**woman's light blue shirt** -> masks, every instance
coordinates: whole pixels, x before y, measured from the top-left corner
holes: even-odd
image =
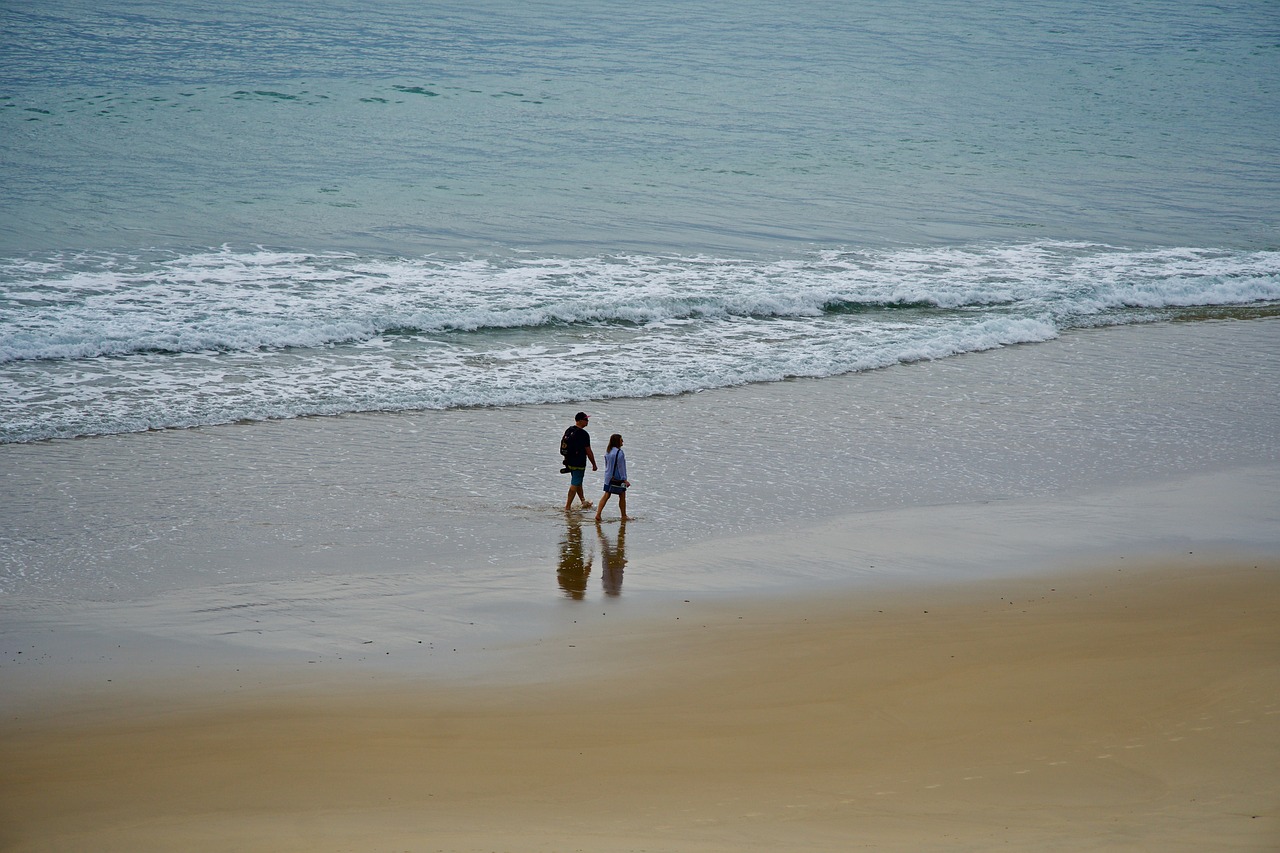
[[[613,479],[627,480],[627,475],[625,455],[621,448],[613,448],[606,453],[605,461],[604,482],[605,487],[610,485]]]

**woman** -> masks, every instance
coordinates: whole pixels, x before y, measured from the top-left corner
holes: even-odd
[[[622,449],[623,439],[620,434],[612,434],[609,440],[605,456],[604,485],[604,494],[597,507],[595,517],[596,522],[601,521],[601,514],[611,495],[617,495],[619,499],[619,506],[622,520],[627,520],[626,507],[626,490],[630,484],[627,476],[625,456]]]

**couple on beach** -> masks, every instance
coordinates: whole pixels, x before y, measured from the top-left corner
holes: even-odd
[[[586,500],[583,490],[586,465],[589,460],[593,471],[598,470],[586,428],[590,417],[584,412],[578,412],[575,416],[575,424],[565,431],[561,448],[564,459],[564,471],[570,473],[571,480],[564,511],[569,512],[572,508],[575,495],[580,499],[582,509],[592,508],[592,503]],[[595,520],[600,521],[602,512],[611,495],[617,495],[622,521],[627,520],[626,505],[626,490],[630,485],[627,475],[625,456],[622,449],[623,437],[615,433],[610,437],[605,457],[604,490],[595,514]]]

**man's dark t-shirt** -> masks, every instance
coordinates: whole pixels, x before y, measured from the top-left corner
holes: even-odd
[[[569,467],[585,467],[587,463],[586,451],[590,444],[590,439],[587,431],[574,425],[569,427],[564,434],[567,441],[567,451],[564,457],[565,465]]]

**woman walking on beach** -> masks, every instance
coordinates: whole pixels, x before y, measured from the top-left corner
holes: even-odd
[[[604,493],[596,508],[595,520],[600,522],[602,511],[612,495],[618,495],[620,512],[622,521],[629,519],[626,513],[626,490],[630,484],[627,476],[625,456],[622,449],[623,437],[619,434],[612,434],[609,440],[605,456]]]

